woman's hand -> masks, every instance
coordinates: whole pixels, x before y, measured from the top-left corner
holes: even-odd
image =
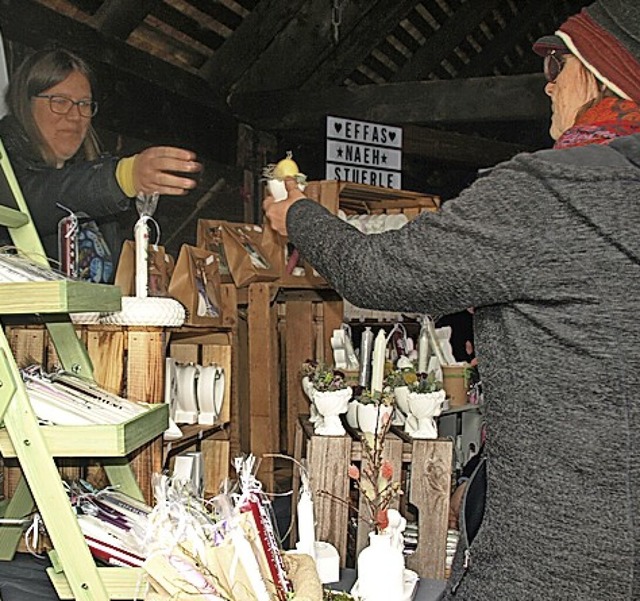
[[[286,219],[289,208],[296,202],[305,197],[304,193],[298,188],[298,183],[292,178],[288,178],[284,180],[288,195],[286,199],[281,201],[275,201],[272,196],[267,196],[263,202],[263,209],[270,222],[272,228],[281,235],[287,236]]]
[[[133,181],[136,191],[140,193],[151,194],[157,192],[161,195],[183,195],[197,186],[197,181],[179,174],[194,174],[202,171],[202,165],[196,161],[196,156],[193,152],[179,148],[166,146],[158,146],[145,149],[135,156],[133,167]]]

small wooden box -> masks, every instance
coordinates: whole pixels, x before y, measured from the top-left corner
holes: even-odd
[[[340,209],[348,215],[356,213],[361,214],[394,214],[403,213],[410,219],[425,211],[436,211],[440,206],[440,200],[438,196],[423,193],[385,188],[363,184],[330,180],[310,181],[305,190],[306,195],[310,198],[317,201],[335,215]]]

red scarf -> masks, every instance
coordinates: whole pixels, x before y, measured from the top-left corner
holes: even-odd
[[[573,127],[564,132],[556,142],[553,148],[564,148],[594,144],[607,144],[618,137],[640,133],[640,106],[633,101],[610,97],[607,97],[593,107],[589,109],[577,119]]]

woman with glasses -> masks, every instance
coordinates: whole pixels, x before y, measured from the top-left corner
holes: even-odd
[[[175,147],[150,147],[131,157],[100,156],[91,123],[98,110],[98,105],[93,96],[94,84],[91,71],[82,59],[63,49],[37,51],[21,65],[11,79],[7,93],[8,114],[0,123],[0,138],[6,149],[48,256],[57,257],[57,223],[71,211],[95,218],[113,254],[119,252],[120,246],[115,215],[129,208],[131,199],[141,192],[148,194],[155,192],[165,195],[184,195],[197,184],[191,176],[202,169],[193,152]]]
[[[343,296],[359,307],[440,315],[474,307],[474,336],[485,401],[486,436],[482,471],[486,484],[485,515],[475,537],[467,528],[468,508],[478,507],[469,496],[479,482],[477,474],[469,480],[462,511],[460,543],[443,599],[466,601],[586,600],[633,601],[640,599],[640,259],[640,4],[639,0],[598,0],[562,24],[554,37],[540,39],[534,48],[545,57],[555,148],[518,156],[483,173],[472,186],[434,213],[423,213],[399,230],[367,236],[305,197],[294,181],[287,182],[288,198],[278,203],[267,197],[263,206],[270,221]]]

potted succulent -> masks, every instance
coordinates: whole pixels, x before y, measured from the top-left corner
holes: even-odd
[[[415,420],[407,420],[408,430],[412,437],[429,439],[437,438],[438,432],[434,418],[441,413],[446,394],[442,386],[442,382],[437,379],[435,372],[416,374],[416,380],[409,385],[408,404],[410,412]]]
[[[338,436],[346,434],[339,416],[347,411],[348,403],[353,394],[352,388],[346,383],[344,373],[322,362],[312,361],[307,361],[302,366],[303,387],[310,398],[312,405],[312,419],[315,433],[321,435]]]
[[[408,403],[408,396],[410,389],[409,387],[418,380],[415,366],[412,361],[405,357],[401,357],[398,361],[395,369],[389,372],[385,379],[385,386],[392,390],[395,398],[396,404],[403,416],[407,416],[410,413]]]
[[[366,432],[374,434],[381,429],[383,421],[390,420],[394,411],[395,403],[395,399],[390,388],[386,387],[383,391],[372,391],[364,388],[356,398],[358,403],[357,408],[357,416],[358,426],[362,432]]]

